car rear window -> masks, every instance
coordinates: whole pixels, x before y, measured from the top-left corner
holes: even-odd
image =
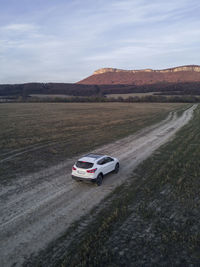
[[[89,162],[79,161],[77,161],[76,166],[79,168],[88,169],[92,168],[94,164]]]

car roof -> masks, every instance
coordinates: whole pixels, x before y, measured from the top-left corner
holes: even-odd
[[[95,162],[101,158],[106,156],[107,155],[92,154],[88,154],[79,159],[79,161],[82,161],[94,163]]]

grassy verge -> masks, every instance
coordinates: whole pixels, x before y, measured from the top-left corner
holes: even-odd
[[[20,175],[40,170],[41,169],[56,164],[65,159],[84,152],[90,151],[96,147],[126,136],[133,133],[142,128],[157,122],[165,117],[169,111],[180,109],[187,106],[182,104],[159,104],[107,103],[14,103],[10,104],[0,104],[0,122],[1,126],[0,131],[0,182],[6,182]]]
[[[87,228],[77,235],[75,240],[71,242],[64,255],[56,262],[60,266],[139,266],[147,265],[152,266],[162,265],[169,266],[175,265],[182,266],[199,266],[200,262],[200,168],[199,160],[200,156],[200,107],[198,107],[191,122],[182,129],[177,135],[175,139],[157,151],[153,156],[138,167],[133,176],[128,182],[116,189],[114,193],[106,200],[108,204],[99,212],[93,211],[95,218]],[[72,229],[75,233],[76,228]]]

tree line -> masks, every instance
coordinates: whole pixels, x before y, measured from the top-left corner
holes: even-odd
[[[15,84],[0,84],[0,96],[17,96],[27,97],[32,94],[52,94],[56,95],[60,94],[72,96],[84,96],[88,97],[99,96],[103,96],[109,94],[116,94],[137,93],[141,93],[154,92],[162,94],[179,95],[200,95],[200,82],[171,83],[164,82],[160,83],[142,85],[138,86],[133,84],[129,85],[117,84],[119,85],[85,85],[81,84],[59,83],[37,83]]]
[[[25,97],[21,96],[14,98],[10,98],[6,99],[9,101],[0,101],[1,102],[10,102],[37,103],[79,103],[110,102],[114,102],[135,103],[140,103],[149,102],[154,103],[152,102],[159,103],[200,103],[200,96],[173,96],[153,95],[149,95],[145,96],[130,96],[126,98],[120,97],[113,97],[95,96],[83,97],[79,96],[63,98],[55,97],[48,98],[42,97],[41,98],[37,97]]]

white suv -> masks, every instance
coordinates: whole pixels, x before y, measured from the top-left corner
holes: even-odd
[[[72,170],[72,178],[78,181],[85,181],[96,182],[99,187],[102,183],[103,176],[113,171],[116,173],[119,171],[119,163],[118,159],[108,156],[104,155],[88,154],[81,158],[73,165]]]

